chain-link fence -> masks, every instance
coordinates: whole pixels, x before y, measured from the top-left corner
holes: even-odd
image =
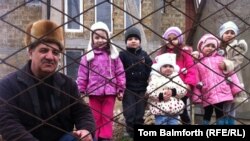
[[[62,61],[57,72],[61,72],[68,75],[70,70],[67,69],[74,66],[78,71],[78,66],[87,67],[89,71],[96,73],[108,81],[99,87],[103,87],[117,77],[107,78],[93,68],[79,63],[81,58],[91,51],[82,51],[86,49],[89,40],[88,36],[91,31],[90,25],[99,20],[106,22],[113,34],[112,38],[113,42],[112,45],[116,46],[120,51],[126,51],[124,41],[124,32],[135,25],[141,31],[141,41],[143,49],[146,50],[153,61],[158,52],[166,46],[160,44],[163,41],[172,41],[163,39],[162,35],[167,28],[171,26],[179,26],[182,30],[182,36],[185,36],[187,46],[192,46],[192,50],[196,50],[198,40],[206,33],[210,33],[219,38],[218,32],[220,25],[229,20],[235,21],[240,30],[235,38],[244,39],[248,42],[249,37],[249,12],[247,9],[250,4],[247,0],[218,1],[192,0],[186,2],[179,0],[135,0],[126,0],[119,2],[112,0],[103,0],[91,1],[71,0],[57,1],[59,5],[54,1],[36,0],[18,0],[14,1],[0,0],[1,14],[1,27],[4,27],[3,33],[9,36],[2,35],[1,46],[2,53],[0,57],[1,63],[1,74],[2,78],[11,71],[21,71],[21,67],[27,59],[24,57],[26,50],[29,46],[21,47],[21,43],[16,43],[22,40],[21,36],[26,34],[24,23],[28,23],[42,17],[51,19],[63,23],[59,25],[65,29],[65,39],[66,51],[62,53]],[[114,122],[113,127],[114,127],[113,140],[130,140],[123,137],[126,129],[127,128],[132,130],[133,127],[126,125],[125,119],[123,113],[132,111],[137,108],[138,103],[144,102],[147,106],[144,116],[145,124],[154,124],[154,116],[147,107],[156,107],[159,111],[163,111],[147,97],[159,89],[159,87],[147,94],[142,94],[126,89],[130,95],[134,95],[137,101],[123,109],[122,102],[117,101],[114,110],[114,116],[110,118],[110,122]],[[42,121],[40,124],[27,132],[32,132],[37,128],[44,125],[53,127],[63,132],[68,132],[59,127],[47,122],[71,106],[71,105],[57,111],[50,117],[44,120],[33,113],[26,112],[26,109],[22,109],[11,104],[10,101],[17,99],[21,95],[23,95],[32,89],[43,83],[44,79],[36,79],[40,82],[35,85],[30,86],[24,91],[15,94],[15,96],[8,99],[1,98],[1,106],[7,105],[32,117]],[[190,99],[186,99],[185,108],[190,121],[184,121],[178,116],[174,116],[178,119],[178,124],[204,124],[203,118],[204,112],[202,105],[193,103]],[[234,51],[242,60],[242,65],[233,72],[236,73],[240,72],[244,75],[241,81],[243,81],[245,88],[235,85],[249,96],[249,89],[248,87],[250,83],[248,78],[249,64],[249,52],[243,53],[239,52],[234,47],[229,45],[229,48]],[[247,99],[237,104],[221,118],[228,117],[228,113],[236,110],[236,116],[231,117],[236,123],[234,124],[248,125],[250,117],[248,106]],[[221,75],[199,59],[198,61],[194,59],[194,64],[188,67],[184,67],[187,71],[179,71],[185,75],[188,70],[196,68],[199,63],[211,72],[219,77],[223,77],[223,81],[211,87],[204,95],[214,90],[223,83],[229,81],[227,77]],[[127,53],[133,57],[138,58],[134,64],[126,68],[125,72],[141,64],[146,68],[152,68],[134,54]],[[67,53],[67,49],[72,49],[71,44],[78,46],[74,48],[81,52],[75,57]],[[223,107],[212,104],[208,101],[204,101],[210,105],[217,111],[223,111]],[[192,57],[191,51],[176,47],[179,53],[181,51]],[[218,124],[218,120],[213,116],[209,124]],[[66,95],[71,95],[59,90],[53,85],[48,85],[49,88],[55,89]],[[187,89],[190,96],[197,95],[192,89]],[[107,115],[98,109],[90,108],[94,111],[107,116]],[[169,83],[180,84],[173,82],[174,78],[160,86],[167,85]],[[25,15],[18,13],[25,10],[24,14],[28,15],[29,19],[25,19]],[[105,9],[111,9],[109,14],[105,13]],[[97,131],[106,124],[96,127]],[[81,98],[86,100],[87,96],[84,94]],[[76,69],[72,75],[77,76]],[[78,10],[66,11],[71,8]],[[11,33],[7,30],[13,31],[19,33]],[[26,12],[31,9],[34,13]],[[107,17],[107,19],[103,19],[99,17]],[[18,18],[18,16],[23,16],[23,18]],[[76,32],[75,29],[83,33]],[[20,38],[15,36],[20,34]],[[10,47],[15,45],[17,48]],[[213,76],[204,76],[208,78]],[[235,84],[232,81],[230,85]],[[117,83],[111,84],[117,86]],[[16,140],[20,139],[19,135]],[[27,4],[31,4],[28,8]],[[160,21],[156,21],[159,17]],[[158,71],[153,68],[153,71]],[[99,15],[97,14],[99,9]]]

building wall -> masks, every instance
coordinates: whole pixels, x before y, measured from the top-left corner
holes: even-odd
[[[167,6],[165,14],[160,11],[158,12],[162,13],[157,17],[157,21],[159,25],[155,28],[158,28],[157,35],[159,39],[160,37],[169,26],[177,26],[181,28],[183,30],[185,30],[185,15],[182,14],[185,13],[185,3],[181,2],[181,0],[177,0],[172,3],[172,6],[176,6],[177,10],[171,6]],[[150,45],[148,47],[147,50],[151,50],[149,48],[157,48],[158,46],[151,45],[150,42],[152,42],[153,36],[155,36],[155,33],[149,30],[155,29],[154,20],[155,20],[154,15],[156,14],[150,14],[155,10],[153,6],[155,2],[154,0],[143,0],[142,3],[142,19],[143,17],[142,23],[148,27],[144,27],[144,30],[146,34],[147,39]],[[115,6],[113,6],[113,36],[116,36],[112,39],[118,42],[120,42],[124,43],[124,38],[123,34],[124,28],[124,12],[120,9],[124,9],[124,2],[122,1],[115,1],[113,0]],[[82,42],[84,42],[88,41],[89,37],[89,30],[85,28],[84,29],[83,33],[66,33],[66,37],[67,39],[71,39],[73,40],[77,38],[83,39]],[[95,13],[94,9],[91,9],[84,13],[84,26],[90,27],[95,21],[94,17]],[[94,1],[89,0],[89,1],[84,3],[84,10],[89,9],[89,8],[94,6]],[[87,43],[79,43],[82,44],[84,48],[86,44]]]
[[[27,57],[26,49],[22,47],[24,47],[23,42],[24,34],[27,24],[42,18],[47,18],[47,8],[45,3],[41,3],[37,5],[28,4],[24,4],[25,0],[0,0],[0,15],[6,15],[2,18],[7,22],[0,21],[0,26],[3,34],[0,35],[0,55],[1,59],[7,63],[14,65],[12,67],[3,63],[0,64],[0,78],[1,78],[10,72],[17,70],[14,67],[20,68],[28,58]],[[164,32],[169,26],[179,26],[183,30],[185,30],[185,15],[182,14],[185,13],[185,3],[180,0],[176,0],[166,7],[165,14],[160,10],[157,12],[152,12],[161,7],[161,0],[142,0],[142,23],[147,26],[144,29],[146,36],[147,42],[148,44],[143,48],[150,53],[150,52],[158,48],[161,40],[161,36]],[[119,46],[125,48],[124,37],[124,12],[119,9],[124,9],[124,1],[113,0],[115,6],[113,6],[113,36],[114,34],[113,42]],[[82,33],[73,33],[65,32],[65,44],[66,48],[76,48],[85,49],[88,43],[89,39],[89,30],[86,27]],[[64,17],[63,13],[64,9],[64,0],[52,0],[51,3],[51,13],[50,18],[61,26],[64,22]],[[94,8],[84,13],[83,17],[84,21],[83,25],[89,28],[95,21],[95,12]],[[94,0],[84,0],[84,11],[94,6]],[[4,58],[10,56],[8,55],[12,55],[6,60]],[[176,8],[171,7],[175,6]]]
[[[20,0],[1,0],[0,3],[0,13],[2,19],[4,19],[0,21],[0,27],[1,31],[0,38],[0,56],[1,60],[0,69],[0,78],[1,78],[7,74],[21,67],[23,64],[27,59],[26,49],[24,47],[23,41],[25,29],[27,25],[28,24],[32,21],[34,21],[41,18],[42,13],[41,6],[34,5],[28,4],[24,4],[24,1]],[[8,64],[10,65],[5,65]]]

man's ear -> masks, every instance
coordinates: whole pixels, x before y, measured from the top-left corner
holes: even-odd
[[[28,52],[29,58],[30,60],[32,56],[33,51],[32,53],[32,49],[28,48]]]

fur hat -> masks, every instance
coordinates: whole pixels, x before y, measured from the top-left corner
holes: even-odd
[[[167,39],[170,34],[173,34],[177,36],[178,38],[178,44],[183,44],[183,39],[184,41],[181,29],[177,27],[169,27],[162,36],[164,39]]]
[[[86,56],[87,60],[87,61],[91,61],[94,57],[94,54],[92,46],[93,45],[92,41],[93,35],[94,32],[92,31],[99,30],[103,30],[107,33],[108,37],[109,40],[111,38],[111,34],[109,29],[107,25],[105,23],[101,22],[97,22],[93,24],[90,29],[91,29],[90,33],[90,37],[88,46],[87,51],[88,52]],[[119,57],[119,53],[116,47],[113,45],[111,40],[109,41],[110,43],[110,55],[112,59],[117,59],[115,58]]]
[[[125,43],[127,43],[128,38],[133,37],[137,37],[140,41],[141,43],[141,36],[140,32],[137,28],[133,27],[132,27],[128,29],[127,29],[125,33]]]
[[[155,58],[156,62],[157,63],[152,66],[153,68],[154,69],[159,72],[160,72],[160,68],[164,65],[169,65],[173,66],[174,70],[174,72],[179,72],[179,67],[176,63],[176,54],[172,53],[166,53],[162,54],[158,56]]]
[[[219,36],[221,39],[223,35],[226,31],[230,30],[234,31],[235,35],[237,35],[239,30],[238,26],[233,22],[231,21],[229,21],[220,26],[219,31]]]
[[[197,50],[202,53],[203,48],[207,45],[210,44],[214,44],[217,49],[220,45],[220,41],[217,39],[218,38],[211,34],[206,34],[202,36],[197,45]]]
[[[63,31],[62,27],[60,27],[55,23],[49,20],[39,20],[31,24],[27,27],[26,32],[27,33],[25,37],[25,46],[28,46],[33,43],[37,41],[50,42],[54,42],[58,44],[61,51],[62,50],[64,49],[64,38]]]

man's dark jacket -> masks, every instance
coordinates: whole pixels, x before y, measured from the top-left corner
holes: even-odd
[[[76,83],[71,79],[57,71],[51,78],[55,81],[51,81],[53,86],[42,86],[51,90],[38,89],[42,82],[34,78],[33,79],[30,69],[30,61],[20,70],[10,74],[0,81],[0,132],[5,140],[10,141],[14,140],[23,141],[58,141],[59,138],[67,132],[71,132],[75,124],[76,129],[85,129],[93,133],[94,133],[95,127],[93,116],[89,107],[82,100],[79,95]],[[43,94],[44,91],[49,93]]]

